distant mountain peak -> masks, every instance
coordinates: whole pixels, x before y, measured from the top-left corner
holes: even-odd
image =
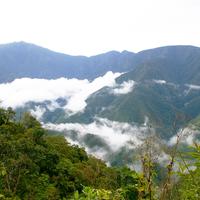
[[[34,78],[40,78],[53,79],[62,77],[84,79],[86,78],[90,80],[103,75],[108,71],[119,72],[129,71],[133,68],[131,61],[133,56],[132,54],[123,56],[123,54],[117,51],[112,51],[94,56],[89,57],[83,56],[72,56],[65,54],[56,52],[28,42],[21,41],[0,45],[0,68],[1,72],[0,77],[0,82],[8,82],[13,80],[17,78],[27,77]]]

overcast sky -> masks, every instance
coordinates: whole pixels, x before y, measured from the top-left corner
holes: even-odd
[[[141,50],[165,45],[186,44],[200,46],[200,0],[0,0],[0,43],[6,43],[16,41],[24,41],[33,43],[61,52],[74,55],[92,55],[112,50],[119,50],[117,51],[127,50],[137,52]]]

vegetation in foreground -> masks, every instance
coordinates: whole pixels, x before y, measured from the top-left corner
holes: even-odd
[[[156,200],[187,200],[200,199],[200,147],[197,143],[190,153],[182,153],[178,151],[179,136],[176,145],[172,148],[170,161],[165,170],[166,174],[158,184],[155,177],[157,173],[153,149],[150,142],[146,143],[140,158],[142,168],[142,172],[138,173],[126,167],[120,168],[107,167],[105,163],[91,156],[88,156],[84,149],[74,146],[69,145],[63,136],[50,136],[47,131],[42,128],[40,123],[33,117],[26,112],[20,121],[15,121],[15,114],[12,109],[8,108],[7,110],[0,108],[0,199],[5,200],[13,199],[18,200],[22,199],[39,200],[57,199],[82,200],[135,200],[139,199]],[[179,159],[179,164],[175,173],[174,168],[177,159]]]
[[[14,121],[15,113],[10,109],[0,109],[0,195],[0,199],[35,199],[39,200],[52,199],[63,199],[80,198],[82,191],[90,196],[91,200],[96,193],[99,195],[113,195],[117,197],[121,195],[126,199],[137,199],[138,190],[137,187],[139,178],[136,173],[127,168],[118,169],[109,167],[102,161],[87,155],[84,149],[77,146],[72,146],[61,136],[51,136],[43,129],[38,121],[26,112],[20,121]]]

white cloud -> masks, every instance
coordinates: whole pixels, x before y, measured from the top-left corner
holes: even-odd
[[[130,81],[125,81],[121,84],[120,85],[116,85],[116,87],[112,90],[111,91],[112,93],[117,95],[126,94],[132,91],[136,82],[132,81],[134,80],[128,80]]]
[[[198,85],[186,84],[187,87],[189,87],[189,89],[194,90],[200,90],[200,85]]]
[[[103,77],[99,77],[97,78],[86,86],[86,87],[79,92],[69,98],[69,101],[66,107],[65,108],[70,110],[74,112],[76,112],[84,110],[85,106],[86,106],[86,102],[85,101],[89,96],[91,94],[106,86],[107,86],[111,87],[115,85],[115,78],[122,74],[118,73],[114,73],[114,74],[111,72],[107,72]],[[84,86],[79,85],[82,87]]]
[[[59,105],[54,101],[59,98],[63,98],[67,100],[67,104],[64,108],[74,113],[84,110],[86,103],[85,101],[89,96],[91,94],[105,86],[111,87],[115,85],[115,80],[121,73],[116,73],[108,72],[103,76],[97,78],[91,82],[84,80],[61,78],[53,80],[24,78],[14,80],[13,82],[4,84],[0,84],[0,99],[2,106],[6,107],[10,106],[14,108],[18,107],[23,106],[29,101],[40,102],[47,101],[45,100],[51,101],[52,109]]]
[[[40,106],[36,106],[35,109],[30,110],[30,113],[39,120],[41,120],[41,119],[43,115],[46,111],[46,109]]]
[[[96,149],[92,149],[85,147],[86,151],[90,154],[95,155],[97,158],[107,161],[106,159],[108,154],[108,151],[104,150],[106,149],[100,148]],[[107,163],[109,164],[108,161]]]
[[[164,85],[162,84],[166,84],[168,83],[164,80],[156,80],[154,79],[153,81],[158,84]]]
[[[133,150],[137,154],[138,152],[141,153],[141,148],[144,148],[144,144],[148,135],[149,130],[146,125],[140,126],[132,125],[128,123],[125,123],[113,121],[103,118],[95,118],[95,122],[88,124],[73,123],[69,123],[55,124],[49,123],[42,125],[47,129],[59,131],[64,133],[67,140],[72,144],[76,144],[84,147],[89,154],[92,154],[101,159],[105,160],[109,164],[111,156],[114,154],[120,153],[121,149],[125,147],[128,152]],[[157,162],[164,166],[166,166],[170,161],[170,156],[162,148],[162,141],[158,141],[156,139],[151,141],[154,142],[153,146],[155,157],[155,162]],[[96,136],[102,139],[106,143],[102,146],[89,147],[86,142],[85,144],[84,137],[89,134]],[[137,170],[141,170],[141,163],[137,162],[134,162],[132,167],[137,168]],[[166,144],[172,145],[176,143],[176,135]],[[71,139],[73,138],[67,133],[71,131],[76,131],[70,134],[76,134],[76,139]],[[191,144],[190,139],[186,138],[180,141],[188,143],[186,144]]]
[[[163,151],[161,151],[160,155],[158,157],[158,162],[164,166],[166,166],[169,162],[171,157],[169,157],[171,156],[167,154]]]
[[[46,105],[48,109],[48,110],[53,111],[57,108],[59,108],[60,107],[58,103],[53,100],[48,103]]]
[[[191,129],[192,128],[187,127],[185,128],[182,130],[181,130],[175,135],[170,138],[168,142],[168,145],[175,145],[177,141],[177,136],[179,136],[180,137],[179,142],[180,143],[182,143],[188,145],[193,145],[194,143],[194,141],[197,142],[195,139],[198,134],[199,136],[200,132],[200,131]]]
[[[49,123],[44,125],[45,128],[60,131],[65,131],[65,132],[73,130],[79,133],[79,141],[83,137],[89,133],[100,137],[101,138],[108,144],[112,151],[116,151],[122,147],[124,146],[128,146],[130,148],[135,148],[142,143],[142,138],[143,136],[146,132],[146,127],[141,127],[133,126],[127,123],[118,122],[109,120],[104,118],[96,118],[96,119],[93,123],[87,124],[71,123],[59,124],[55,124]]]
[[[189,84],[185,84],[186,88],[187,87],[189,88],[185,90],[184,93],[186,95],[188,95],[189,94],[191,90],[200,90],[200,86],[198,85]],[[186,103],[186,105],[187,105],[187,104]]]

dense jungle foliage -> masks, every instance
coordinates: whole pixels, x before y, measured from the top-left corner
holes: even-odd
[[[54,200],[59,199],[70,199],[82,193],[82,190],[86,191],[91,189],[92,193],[96,193],[90,188],[95,188],[103,193],[121,196],[123,192],[124,198],[131,199],[137,199],[138,189],[137,190],[138,178],[136,173],[127,168],[118,169],[107,167],[105,163],[91,156],[87,155],[84,149],[77,146],[72,146],[61,136],[54,136],[48,135],[48,132],[42,128],[40,123],[33,117],[26,112],[20,121],[15,121],[15,113],[10,109],[0,109],[0,195],[0,199],[32,199],[41,200],[50,199]]]
[[[88,155],[83,148],[69,144],[63,136],[54,136],[48,133],[35,118],[26,112],[20,120],[15,120],[15,114],[11,108],[5,109],[0,108],[0,199],[5,200],[18,200],[22,199],[35,200],[60,200],[94,200],[135,200],[139,199],[160,200],[172,199],[177,200],[192,200],[200,199],[200,177],[200,148],[197,143],[188,155],[184,155],[177,151],[176,144],[170,161],[165,170],[165,176],[159,182],[155,179],[157,172],[151,151],[148,147],[141,158],[142,169],[140,174],[126,167],[118,168],[108,167],[104,162],[100,160]],[[174,166],[179,153],[179,165],[175,173]],[[190,162],[186,162],[189,157]]]

